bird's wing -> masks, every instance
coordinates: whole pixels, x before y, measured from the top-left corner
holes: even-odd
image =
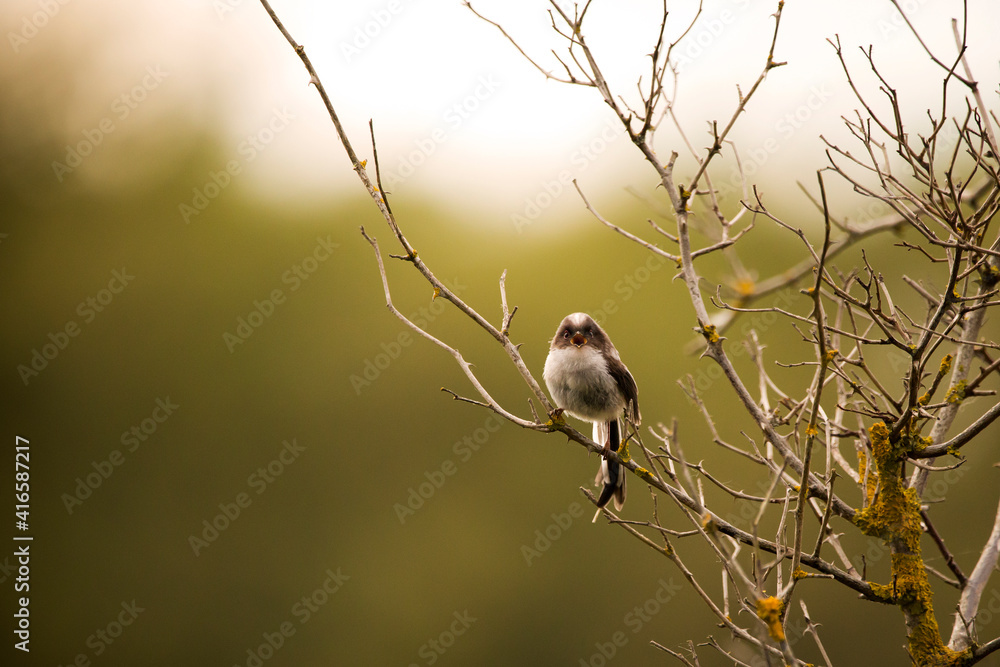
[[[614,379],[626,402],[626,414],[630,421],[638,425],[641,421],[637,395],[637,385],[632,375],[624,364],[619,361],[616,363],[612,363],[608,365],[609,372]]]

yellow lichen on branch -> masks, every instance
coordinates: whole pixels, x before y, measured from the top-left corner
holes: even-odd
[[[699,332],[703,335],[707,342],[711,344],[718,343],[720,339],[716,326],[712,324],[708,324],[698,328]]]
[[[940,667],[962,665],[967,654],[953,652],[943,644],[932,604],[932,593],[921,554],[920,540],[923,530],[921,523],[919,498],[915,490],[906,486],[903,477],[902,465],[907,453],[923,447],[924,443],[917,434],[904,433],[893,443],[890,438],[890,430],[886,424],[879,422],[869,428],[872,461],[875,469],[868,472],[869,484],[866,493],[870,504],[856,513],[854,521],[864,534],[882,539],[891,549],[891,585],[872,584],[872,591],[888,602],[899,605],[906,615],[909,652],[918,665]],[[879,492],[876,498],[871,480],[877,476]],[[862,473],[866,463],[863,454],[858,468]]]
[[[784,603],[778,598],[771,596],[757,601],[757,615],[764,622],[767,627],[770,637],[776,641],[781,642],[785,642],[785,635],[782,623],[782,617],[784,610]]]
[[[949,403],[960,403],[965,399],[966,381],[962,380],[948,389],[944,400]]]

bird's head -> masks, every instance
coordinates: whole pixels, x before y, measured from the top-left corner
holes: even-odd
[[[587,313],[574,313],[564,318],[561,323],[551,344],[551,349],[558,349],[573,348],[580,349],[587,345],[601,350],[606,348],[610,343],[600,326]]]

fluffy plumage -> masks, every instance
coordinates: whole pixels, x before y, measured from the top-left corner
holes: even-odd
[[[593,423],[595,441],[604,445],[606,451],[618,451],[625,429],[624,416],[637,425],[640,421],[636,384],[616,349],[600,326],[586,313],[574,313],[563,319],[551,342],[549,355],[546,360],[543,377],[556,405],[571,416]],[[623,506],[626,494],[625,474],[620,465],[604,458],[594,484],[604,486],[597,503],[602,508],[613,498],[617,510]]]

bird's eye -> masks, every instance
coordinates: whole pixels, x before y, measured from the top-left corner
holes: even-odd
[[[587,327],[584,331],[585,336],[588,337],[592,337],[593,335],[593,330],[591,327]]]
[[[562,333],[562,335],[564,339],[568,339],[570,336],[570,332],[568,329],[564,329]]]

